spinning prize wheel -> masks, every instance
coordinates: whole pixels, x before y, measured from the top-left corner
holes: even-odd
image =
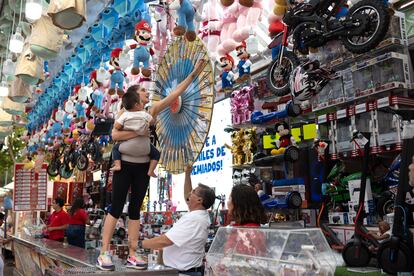
[[[196,160],[204,145],[210,127],[213,109],[214,99],[214,77],[207,50],[202,41],[198,38],[193,42],[189,42],[183,38],[179,38],[170,46],[158,67],[156,85],[157,88],[153,95],[153,101],[156,102],[161,100],[170,94],[180,82],[184,80],[192,71],[196,62],[200,59],[205,59],[207,63],[200,75],[196,77],[181,97],[168,108],[162,111],[157,118],[157,132],[160,144],[161,156],[159,164],[169,172],[175,174],[182,173],[187,163],[192,163]]]

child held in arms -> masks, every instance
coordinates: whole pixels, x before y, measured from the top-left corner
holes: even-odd
[[[150,126],[154,121],[152,117],[149,113],[144,110],[144,106],[140,101],[139,95],[135,91],[131,91],[124,94],[122,98],[122,105],[125,110],[119,117],[115,122],[114,127],[118,130],[125,130],[134,131],[141,135],[148,135]],[[155,146],[151,143],[150,158],[150,167],[149,165],[148,175],[153,177],[157,177],[154,171],[157,165],[160,158],[160,153]],[[121,154],[119,150],[120,143],[116,143],[113,147],[112,152],[113,164],[112,171],[121,171]]]

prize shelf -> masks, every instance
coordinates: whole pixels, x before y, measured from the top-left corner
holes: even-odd
[[[383,41],[374,49],[366,53],[357,55],[351,54],[349,56],[341,57],[331,61],[325,62],[326,65],[331,67],[336,70],[344,69],[356,61],[365,60],[370,58],[374,58],[379,55],[383,54],[392,50],[400,50],[407,46],[403,40],[399,38],[395,38],[391,37]]]

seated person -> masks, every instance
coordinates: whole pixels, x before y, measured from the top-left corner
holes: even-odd
[[[122,106],[126,109],[115,122],[114,127],[118,130],[131,130],[136,132],[142,135],[149,133],[149,127],[154,121],[151,115],[146,111],[145,111],[138,94],[134,91],[131,91],[124,94],[122,98]],[[160,158],[160,153],[155,146],[151,143],[150,158],[150,164],[148,172],[148,176],[157,177],[154,171],[157,165]],[[121,171],[121,154],[119,150],[120,143],[116,143],[113,147],[112,151],[113,163],[112,171]]]

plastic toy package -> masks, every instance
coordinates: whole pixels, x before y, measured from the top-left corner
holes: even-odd
[[[206,270],[206,275],[320,275],[333,275],[336,267],[336,261],[328,244],[320,229],[292,230],[266,229],[243,228],[227,227],[220,227],[206,257],[207,261]]]

